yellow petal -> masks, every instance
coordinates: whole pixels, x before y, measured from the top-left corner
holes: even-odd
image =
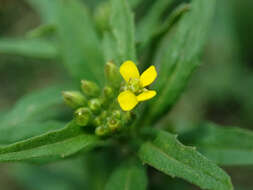
[[[140,76],[138,69],[133,61],[125,61],[120,67],[120,72],[125,81],[128,82],[130,78],[139,78]]]
[[[156,91],[152,90],[147,90],[149,91],[146,91],[137,96],[137,100],[140,101],[145,101],[152,98],[156,95]]]
[[[157,76],[157,72],[154,66],[153,65],[151,66],[143,72],[141,76],[140,75],[140,80],[143,87],[150,85],[156,78]]]
[[[132,92],[127,90],[128,91],[121,92],[118,97],[118,101],[120,105],[121,108],[125,111],[129,111],[133,109],[138,103],[137,97]]]

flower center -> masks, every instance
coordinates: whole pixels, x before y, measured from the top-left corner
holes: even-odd
[[[137,78],[131,78],[128,83],[127,85],[127,89],[133,92],[134,93],[139,93],[141,91],[142,87],[140,83],[140,80]]]

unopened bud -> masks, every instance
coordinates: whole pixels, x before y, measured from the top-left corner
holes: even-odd
[[[121,114],[120,110],[115,110],[112,112],[112,116],[117,119],[120,119],[121,118]]]
[[[100,126],[96,128],[95,133],[97,136],[105,136],[109,134],[110,132],[109,128],[108,127],[103,125],[104,126]]]
[[[97,97],[99,95],[100,89],[96,83],[90,81],[84,80],[82,80],[81,83],[81,88],[85,95],[92,97]]]
[[[89,124],[92,119],[92,115],[91,111],[87,108],[80,108],[75,112],[74,116],[76,123],[80,126],[87,126]]]
[[[132,123],[136,117],[136,115],[132,112],[125,112],[122,117],[122,119],[126,125],[128,125],[132,124]]]
[[[111,103],[111,101],[114,96],[113,89],[109,86],[105,86],[103,90],[103,96],[101,98],[101,103],[104,108],[107,108]]]
[[[94,126],[101,126],[104,122],[106,119],[107,115],[107,111],[102,111],[100,115],[95,118],[93,122]]]
[[[90,109],[93,113],[98,114],[101,110],[101,101],[100,100],[96,98],[97,99],[93,99],[89,100],[88,105]]]
[[[110,118],[107,123],[108,127],[112,130],[110,131],[114,131],[120,128],[120,120],[114,118]]]
[[[122,80],[119,72],[119,68],[112,62],[107,62],[105,65],[105,75],[110,85],[111,84],[113,87],[118,88],[120,86],[121,80]]]
[[[113,98],[114,92],[113,94],[113,89],[109,86],[105,86],[103,91],[105,98],[109,99]]]
[[[62,92],[62,94],[64,99],[64,103],[65,101],[66,105],[70,106],[70,107],[75,109],[83,106],[87,104],[87,100],[86,99],[80,92],[76,91],[66,91]]]
[[[93,124],[94,126],[98,126],[102,125],[102,121],[103,121],[99,115],[98,117],[97,117],[93,120]]]

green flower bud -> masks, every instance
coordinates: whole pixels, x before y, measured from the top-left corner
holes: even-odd
[[[101,103],[104,108],[107,108],[109,104],[110,106],[111,102],[111,101],[114,96],[113,89],[109,86],[105,86],[103,90],[103,96],[101,98]]]
[[[110,131],[108,127],[103,125],[104,126],[100,126],[96,128],[95,133],[97,136],[105,136],[111,133],[110,132]]]
[[[90,123],[92,119],[92,115],[91,111],[87,108],[86,108],[82,107],[84,108],[79,108],[79,109],[75,111],[74,116],[76,123],[80,126],[86,126]]]
[[[119,68],[112,62],[107,62],[105,65],[105,75],[109,83],[110,84],[114,87],[117,88],[119,88],[120,85],[122,80],[119,72]]]
[[[120,126],[120,120],[113,118],[109,118],[108,122],[107,123],[108,127],[112,130],[110,131],[114,131],[120,128],[121,124]]]
[[[101,126],[104,122],[107,116],[107,111],[102,111],[100,115],[95,118],[93,122],[94,126]]]
[[[85,95],[92,97],[97,97],[99,95],[100,89],[96,83],[90,81],[84,80],[82,80],[81,83],[81,88]]]
[[[87,104],[87,100],[86,99],[80,92],[76,91],[66,91],[62,92],[62,93],[64,100],[65,104],[75,109],[85,105]]]
[[[121,111],[119,110],[115,110],[112,112],[112,116],[117,119],[120,119],[121,117]]]
[[[100,100],[96,98],[97,99],[93,99],[89,100],[88,105],[90,109],[93,113],[98,114],[101,110],[101,101]]]
[[[110,86],[105,86],[103,90],[103,95],[104,93],[105,98],[110,99],[112,99],[114,95],[113,90]]]
[[[95,125],[96,127],[102,125],[103,121],[101,117],[99,116],[97,117],[93,120],[94,127]]]
[[[125,125],[129,125],[133,123],[133,122],[136,117],[136,115],[132,112],[124,112],[124,114],[122,116],[122,121],[123,121]]]

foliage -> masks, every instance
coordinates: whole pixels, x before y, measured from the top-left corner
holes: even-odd
[[[0,53],[5,54],[23,56],[27,58],[49,60],[61,63],[71,78],[68,84],[55,85],[24,96],[8,111],[0,113],[0,162],[6,162],[49,163],[72,158],[76,174],[83,167],[82,179],[88,184],[77,183],[74,188],[102,189],[111,190],[118,189],[143,190],[149,188],[148,175],[151,167],[166,175],[180,178],[203,189],[212,190],[232,190],[233,186],[230,177],[219,165],[253,165],[253,132],[244,129],[219,126],[209,122],[195,126],[189,131],[179,132],[179,138],[168,129],[169,123],[162,123],[163,128],[151,129],[160,124],[161,119],[168,114],[183,92],[192,74],[202,61],[201,57],[215,8],[216,0],[195,0],[178,2],[171,0],[158,0],[150,3],[151,9],[135,17],[135,10],[146,2],[139,0],[110,0],[98,3],[93,10],[80,0],[27,0],[28,4],[39,14],[42,22],[40,26],[28,32],[24,38],[0,38]],[[119,74],[119,66],[126,60],[134,60],[142,71],[154,64],[158,71],[157,80],[152,87],[157,91],[157,95],[152,101],[140,105],[132,111],[124,112],[118,104],[117,98],[123,87],[127,88],[132,85],[131,81],[124,86]],[[41,172],[38,168],[34,169],[30,164],[24,166],[34,176]],[[81,80],[81,92],[75,91],[64,92],[62,99],[61,91],[75,88]],[[52,180],[47,178],[49,188],[62,189]],[[74,109],[72,114],[64,108],[63,100]],[[27,181],[21,166],[19,177],[22,181]],[[172,183],[163,182],[169,189]],[[68,180],[63,184],[69,187]],[[38,188],[32,185],[27,188]]]

